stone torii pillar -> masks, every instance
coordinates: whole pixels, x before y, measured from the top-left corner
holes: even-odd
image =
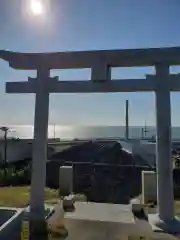
[[[156,77],[157,89],[155,93],[156,107],[156,115],[157,137],[157,146],[156,150],[157,162],[157,179],[158,199],[158,203],[160,219],[167,220],[172,220],[174,217],[174,205],[173,182],[173,167],[171,152],[171,110],[170,95],[169,82],[170,84],[169,75],[169,66],[160,65],[156,65]]]
[[[156,164],[157,186],[157,196],[158,210],[157,215],[150,215],[149,220],[152,225],[154,230],[162,229],[168,232],[176,233],[180,232],[180,224],[179,219],[174,217],[174,201],[173,178],[173,165],[171,152],[172,148],[171,129],[171,110],[170,91],[180,91],[180,85],[179,74],[175,75],[169,75],[169,65],[160,64],[156,64],[155,67],[156,71],[156,75],[150,77],[153,82],[154,82],[156,114],[156,129],[157,134],[156,139]],[[147,75],[147,79],[149,79],[149,75]]]
[[[49,104],[49,86],[51,79],[53,83],[54,78],[50,78],[50,70],[46,68],[41,67],[37,69],[37,78],[33,79],[29,77],[29,82],[34,81],[36,85],[36,89],[34,89],[36,94],[35,105],[34,128],[34,135],[32,160],[32,172],[31,185],[30,204],[30,208],[31,220],[36,221],[41,221],[45,219],[44,202],[44,190],[46,178],[46,172],[47,150],[48,126]]]

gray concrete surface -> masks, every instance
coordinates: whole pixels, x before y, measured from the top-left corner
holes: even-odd
[[[67,240],[97,240],[127,240],[126,235],[125,237],[123,233],[115,237],[114,234],[115,233],[109,232],[109,235],[105,233],[104,229],[98,229],[97,226],[92,226],[91,224],[91,227],[93,227],[93,232],[89,231],[86,231],[79,227],[78,227],[75,229],[71,229],[71,231],[66,239]],[[152,238],[149,239],[152,240],[176,240],[180,239],[180,238],[177,237],[169,234],[163,233],[153,233]],[[103,236],[100,231],[102,230],[104,232]],[[132,238],[132,240],[137,240],[137,238]],[[56,240],[62,240],[57,238],[56,238]],[[55,240],[55,237],[54,239],[51,240]],[[109,227],[110,229],[110,226]]]
[[[130,205],[112,204],[105,203],[83,202],[76,202],[75,205],[75,211],[66,213],[65,216],[68,219],[78,219],[90,221],[99,221],[108,222],[119,223],[121,222],[125,224],[133,224],[135,223],[133,214],[132,214],[131,210]]]
[[[134,217],[133,213],[131,211],[131,206],[129,205],[112,204],[96,203],[77,202],[75,205],[75,212],[66,213],[65,218],[65,224],[69,234],[68,238],[69,240],[74,239],[74,235],[79,239],[91,240],[90,239],[97,240],[102,240],[106,239],[113,240],[121,238],[125,240],[128,236],[133,235],[145,235],[149,236],[152,235],[152,230],[150,226],[147,221],[137,222]]]

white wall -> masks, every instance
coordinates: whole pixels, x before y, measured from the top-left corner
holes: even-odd
[[[20,140],[19,141],[13,140],[8,140],[7,143],[7,161],[10,162],[16,161],[19,160],[23,160],[25,158],[30,158],[32,155],[32,144],[30,144],[26,141]],[[4,159],[4,142],[2,141],[0,141],[0,161],[3,161]]]
[[[151,164],[155,165],[155,154],[156,144],[145,141],[135,140],[131,140],[127,141],[120,141],[122,148],[131,153],[134,155],[139,155]],[[18,140],[20,141],[12,140],[8,140],[7,149],[7,160],[10,162],[19,160],[23,160],[25,158],[31,158],[32,154],[32,143],[28,143],[30,142],[26,140]],[[3,161],[4,157],[4,142],[0,140],[0,162]]]

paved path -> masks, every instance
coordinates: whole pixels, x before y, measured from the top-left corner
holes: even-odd
[[[78,202],[76,205],[76,211],[71,213],[66,213],[65,223],[67,230],[68,228],[69,235],[66,240],[121,240],[129,240],[125,235],[125,230],[126,223],[131,225],[132,217],[129,212],[129,208],[128,206],[116,205],[88,203]],[[162,233],[153,233],[153,236],[152,240],[176,240],[180,239],[171,235]],[[118,224],[123,219],[124,224],[122,226]],[[62,238],[52,238],[52,240],[62,240]]]
[[[154,233],[153,236],[153,240],[179,240],[180,238],[175,237],[175,236],[163,233]]]
[[[64,240],[96,240],[96,239],[101,240],[127,240],[122,236],[121,236],[114,238],[111,236],[103,237],[105,236],[101,237],[95,234],[95,231],[94,234],[89,234],[81,229],[76,228],[73,232],[71,232],[69,236],[65,239]],[[178,238],[174,236],[168,234],[162,233],[154,233],[153,236],[153,238],[149,240],[179,240],[180,238]],[[63,238],[51,238],[47,240],[63,240]],[[48,239],[42,238],[38,238],[38,240],[46,240]],[[96,237],[96,238],[93,237],[96,235]],[[133,240],[132,238],[131,240]]]
[[[84,233],[85,234],[78,235],[78,230],[75,232],[74,232],[73,236],[70,236],[65,239],[66,240],[92,240],[96,239],[96,238],[95,238]],[[154,233],[153,238],[149,240],[179,240],[180,238],[175,237],[171,235],[162,233]],[[120,236],[117,238],[112,238],[111,236],[107,236],[107,238],[101,237],[103,238],[98,238],[98,235],[97,238],[97,239],[101,240],[101,239],[104,240],[125,240],[125,238]],[[62,238],[53,238],[50,240],[62,240]],[[42,240],[44,240],[43,238]]]

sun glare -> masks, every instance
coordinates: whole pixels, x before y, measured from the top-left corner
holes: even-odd
[[[31,7],[30,5],[31,9],[31,12],[35,15],[42,15],[44,11],[44,7],[42,1],[38,0],[31,0]]]

